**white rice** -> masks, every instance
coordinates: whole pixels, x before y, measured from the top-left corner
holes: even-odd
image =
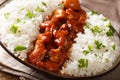
[[[106,33],[108,31],[108,27],[107,26],[109,25],[110,21],[108,20],[104,20],[105,18],[102,14],[98,15],[99,14],[93,14],[92,16],[92,12],[88,12],[87,15],[87,23],[90,23],[89,28],[85,27],[84,28],[85,32],[84,34],[80,33],[77,34],[78,37],[75,39],[76,43],[74,43],[71,50],[69,51],[71,51],[69,56],[70,60],[66,61],[66,62],[62,68],[61,73],[63,74],[67,74],[73,76],[90,76],[95,75],[105,70],[107,70],[111,67],[112,67],[114,63],[118,56],[120,56],[120,41],[117,35],[116,34],[115,32],[113,36],[107,36]],[[79,62],[77,61],[81,59],[87,59],[88,61],[88,67],[78,67]],[[94,41],[97,40],[101,42],[105,47],[100,49],[97,49]],[[97,26],[103,31],[99,33],[94,33],[90,30],[95,26]],[[88,50],[89,52],[87,55],[84,55],[83,52],[84,50]],[[88,45],[90,45],[92,46],[92,50],[93,51],[89,51],[88,47]],[[115,50],[111,47],[114,45],[115,45]]]
[[[33,47],[33,46],[32,42],[37,39],[36,38],[39,33],[39,25],[43,20],[45,16],[50,15],[54,12],[53,11],[57,9],[58,8],[60,8],[61,7],[57,5],[60,4],[62,0],[50,0],[52,1],[46,0],[12,0],[11,2],[1,9],[0,10],[0,35],[1,41],[5,43],[8,49],[17,56],[23,60],[27,58],[27,57],[26,53],[30,51]],[[19,27],[16,33],[15,34],[10,31],[10,27],[14,24],[15,26],[19,26]],[[27,48],[28,49],[26,49],[22,51],[14,51],[14,48],[19,45],[19,46],[23,46]],[[34,14],[34,17],[30,18],[26,16],[28,12],[29,11]],[[46,12],[40,12],[36,10],[38,7],[39,5],[39,8],[43,9]],[[42,2],[45,2],[47,6],[43,5]],[[17,20],[18,18],[18,22]]]

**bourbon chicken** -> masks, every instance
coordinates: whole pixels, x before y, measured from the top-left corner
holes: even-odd
[[[52,16],[49,16],[49,15],[45,17],[44,22],[40,24],[40,32],[35,43],[35,46],[33,51],[29,54],[28,55],[28,61],[32,64],[40,68],[50,71],[55,72],[59,72],[59,71],[64,63],[68,58],[68,50],[72,47],[70,46],[74,43],[74,39],[77,37],[77,33],[80,32],[84,33],[83,26],[85,25],[86,15],[85,10],[84,12],[81,8],[78,0],[63,0],[64,8],[65,9],[59,9],[55,10]]]

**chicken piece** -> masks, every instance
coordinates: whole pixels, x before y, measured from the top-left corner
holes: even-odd
[[[60,68],[59,64],[51,61],[42,62],[44,61],[38,61],[37,64],[38,67],[41,68],[48,70],[48,71],[57,72],[61,69]]]
[[[79,21],[81,23],[84,25],[85,25],[86,21],[85,23],[86,19],[86,15],[87,16],[85,11],[81,10]]]
[[[67,35],[68,34],[67,31],[61,30],[63,31],[54,31],[53,35],[55,38],[54,42],[58,47],[62,47],[62,46],[67,44],[66,34]]]
[[[56,11],[55,9],[53,16],[58,19],[62,19],[66,17],[67,15],[65,11],[66,10],[61,9],[57,9]]]
[[[55,23],[51,23],[53,24],[51,26],[47,26],[45,30],[45,32],[54,32],[52,31],[56,30]]]
[[[51,49],[50,54],[49,52],[50,57],[50,61],[60,64],[58,65],[60,66],[64,63],[67,58],[68,58],[66,53],[61,52],[61,50],[59,49]]]
[[[45,32],[47,33],[40,34],[38,35],[37,40],[41,40],[43,43],[47,43],[50,42],[52,36],[52,32]]]
[[[46,62],[42,61],[39,61],[35,64],[40,68],[41,68],[54,72],[58,72],[66,59],[67,59],[67,54],[63,53],[58,49],[52,49],[49,54],[50,57],[49,60],[45,61]]]
[[[78,21],[80,16],[80,13],[78,12],[76,12],[69,8],[69,9],[66,10],[67,15],[68,13],[67,19],[75,19],[73,20]]]
[[[76,11],[81,10],[79,0],[63,0],[63,5],[64,3],[65,8],[70,8],[74,10],[78,10]]]
[[[42,59],[43,54],[46,52],[45,47],[42,41],[41,40],[37,40],[35,46],[35,47],[32,53],[28,56],[28,60],[31,64],[36,65],[36,64],[38,57],[40,58],[41,57]]]
[[[60,59],[60,57],[62,53],[61,52],[59,49],[51,49],[50,54],[49,52],[50,60],[51,61],[56,62],[56,63],[60,62],[61,57]]]
[[[49,15],[45,17],[44,21],[50,21],[52,18],[53,17]]]
[[[51,34],[52,35],[50,32],[46,32],[48,33],[39,34],[36,42],[35,47],[33,51],[29,56],[29,62],[35,65],[37,64],[35,63],[39,60],[42,60],[44,57],[45,55],[46,57],[47,51],[45,48],[44,42],[45,43],[46,43],[50,42],[51,38]]]

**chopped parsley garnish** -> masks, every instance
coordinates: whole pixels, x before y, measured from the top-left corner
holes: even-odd
[[[104,61],[109,62],[109,59],[107,58],[104,59],[106,60]]]
[[[23,21],[23,24],[27,23],[25,22],[27,21]]]
[[[99,58],[103,59],[102,58],[99,54],[95,54],[94,53],[95,57]]]
[[[17,26],[13,24],[12,24],[10,28],[10,31],[15,34],[18,30],[19,28],[19,26]]]
[[[101,28],[97,27],[99,26],[95,26],[90,30],[94,33],[98,33],[102,32]]]
[[[29,11],[28,10],[26,16],[27,18],[31,18],[35,17],[35,14],[33,12]]]
[[[113,34],[112,30],[110,30],[106,32],[106,35],[109,36],[113,36],[114,32]]]
[[[58,5],[60,8],[64,8],[64,4],[63,3],[59,3]]]
[[[105,45],[103,45],[100,41],[96,40],[94,42],[96,46],[97,49],[100,49],[105,47]]]
[[[21,10],[24,10],[26,8],[21,8]]]
[[[113,51],[114,50],[116,49],[116,45],[114,44],[112,47]]]
[[[86,55],[90,52],[87,50],[83,50],[82,54],[83,53],[85,55]]]
[[[18,23],[21,22],[21,21],[18,17],[16,20]]]
[[[97,14],[99,13],[93,10],[91,10],[91,15]]]
[[[90,28],[90,25],[92,24],[88,23],[85,25],[85,28]]]
[[[110,22],[108,25],[109,29],[106,33],[107,36],[113,36],[115,32],[115,30],[111,24]]]
[[[8,18],[10,14],[11,13],[8,12],[4,13],[4,15],[5,19],[9,19]]]
[[[93,71],[92,73],[91,71],[91,75],[94,75]]]
[[[42,5],[46,7],[47,7],[46,3],[44,2],[42,2]]]
[[[97,56],[99,55],[95,54],[96,57],[99,57]]]
[[[107,21],[107,20],[106,16],[104,19],[103,17],[103,21]]]
[[[107,52],[108,52],[108,49],[104,50]]]
[[[18,47],[17,45],[14,49],[14,51],[21,51],[26,49],[26,47],[18,45]]]
[[[36,9],[37,12],[46,12],[44,11],[46,10],[42,9],[38,6]]]
[[[86,69],[88,66],[88,59],[82,59],[84,58],[78,60],[78,67],[83,68],[85,67]]]
[[[93,51],[93,47],[90,45],[88,45],[88,47],[89,51]]]
[[[85,55],[89,54],[89,52],[93,51],[93,47],[90,45],[88,45],[88,50],[84,50],[81,52]]]

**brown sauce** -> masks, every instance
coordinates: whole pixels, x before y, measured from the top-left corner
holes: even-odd
[[[61,67],[68,58],[68,51],[71,47],[74,42],[74,40],[77,36],[76,34],[79,32],[84,32],[83,27],[85,25],[86,15],[85,11],[80,8],[80,5],[78,0],[63,0],[64,8],[65,9],[59,9],[55,10],[52,16],[49,16],[49,15],[45,17],[44,22],[40,24],[40,32],[35,43],[35,45],[34,49],[28,56],[28,61],[32,64],[40,68],[46,69],[46,70],[54,72],[60,72],[58,71],[62,68]]]

